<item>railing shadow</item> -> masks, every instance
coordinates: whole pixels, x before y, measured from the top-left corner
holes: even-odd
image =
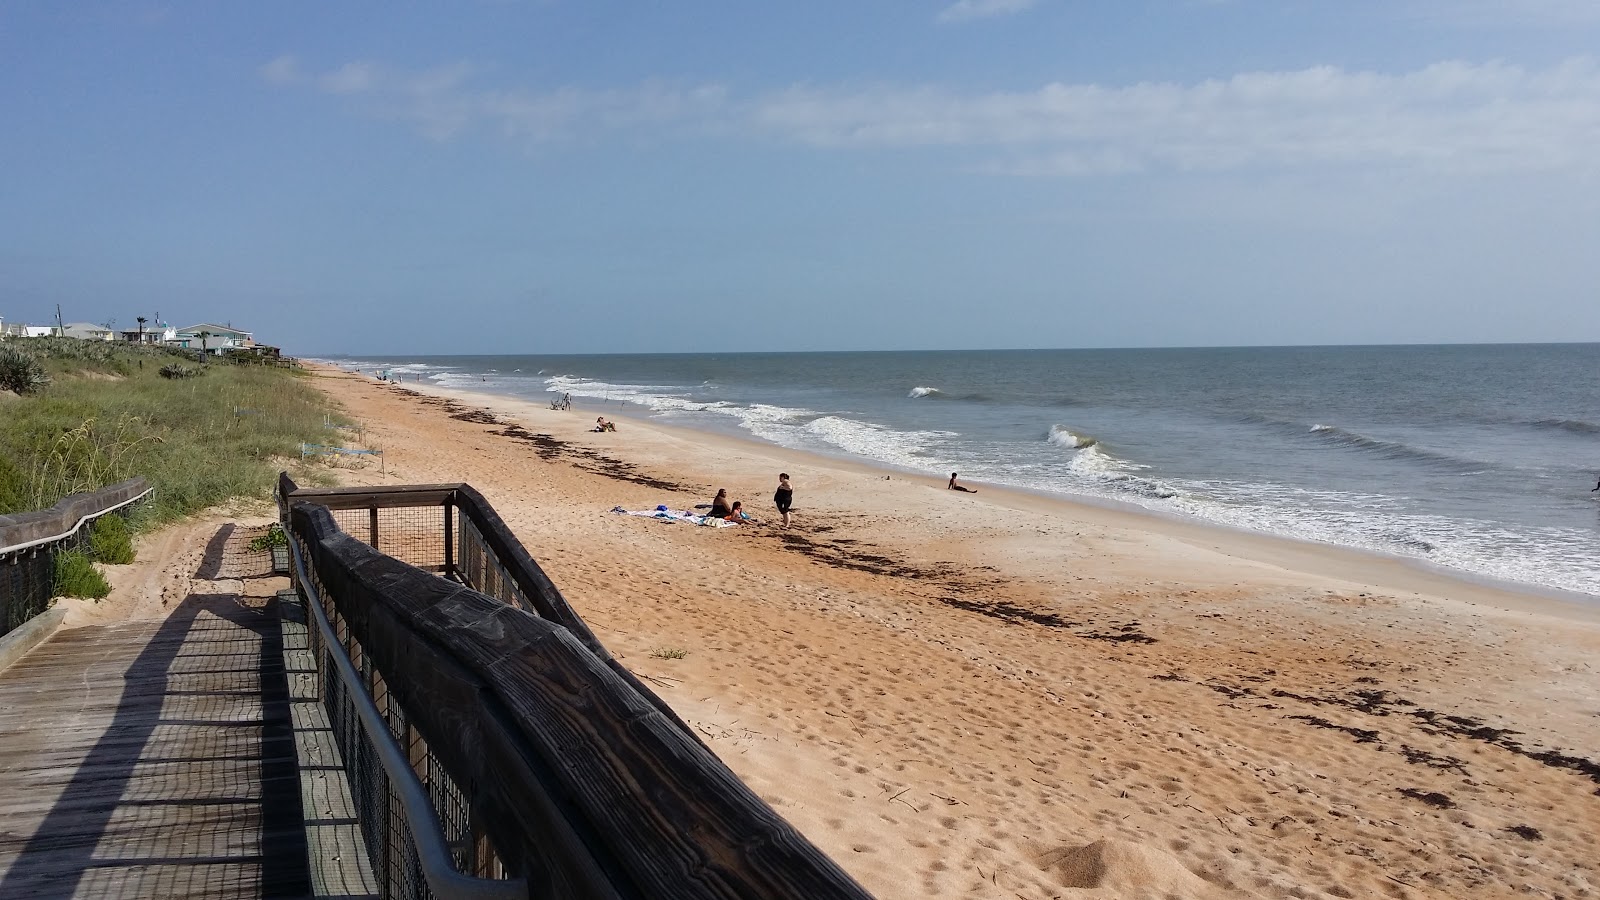
[[[300,793],[277,601],[242,601],[232,594],[192,594],[180,603],[149,639],[123,674],[124,685],[112,719],[0,881],[0,897],[68,898],[73,897],[231,896],[300,897],[310,892]]]
[[[208,540],[200,563],[195,574],[196,578],[207,580],[216,580],[220,577],[226,548],[237,527],[231,522],[220,527],[216,533]]]

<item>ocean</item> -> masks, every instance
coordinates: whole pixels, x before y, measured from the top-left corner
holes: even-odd
[[[1003,485],[1094,502],[1111,502],[1247,530],[1413,558],[1457,573],[1600,597],[1600,492],[1593,492],[1600,469],[1600,344],[1084,350],[477,356],[343,357],[325,360],[336,365],[543,402],[552,394],[569,393],[583,412],[619,412],[939,477],[958,470],[965,483]]]

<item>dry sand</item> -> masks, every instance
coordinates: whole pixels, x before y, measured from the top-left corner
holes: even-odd
[[[988,488],[973,496],[943,490],[943,482],[619,417],[615,405],[559,412],[508,399],[389,384],[322,368],[317,382],[366,427],[366,445],[384,448],[386,467],[342,461],[335,471],[345,484],[469,482],[483,492],[606,645],[675,707],[741,778],[879,897],[1108,898],[1315,897],[1600,897],[1600,619],[1591,608],[1454,580],[1401,562]],[[722,486],[766,523],[716,530],[610,514],[609,509],[705,503]],[[769,501],[779,470],[795,477],[795,527],[779,529]],[[589,433],[596,413],[619,421],[618,433]]]

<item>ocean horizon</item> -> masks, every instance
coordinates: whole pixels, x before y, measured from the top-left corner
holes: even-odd
[[[1600,598],[1600,492],[1593,492],[1600,463],[1600,343],[942,351],[836,351],[753,353],[332,356],[320,361],[360,371],[542,402],[551,395],[570,394],[580,409],[614,410],[904,471],[1000,485],[1076,499],[1127,505],[1213,524],[1408,558],[1460,574]]]

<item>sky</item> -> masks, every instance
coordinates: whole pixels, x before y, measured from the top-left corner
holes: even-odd
[[[450,4],[337,2],[200,3],[0,0],[0,317],[9,322],[90,321],[133,329],[136,315],[176,324],[229,323],[297,355],[658,352],[1600,341],[1600,0],[867,0],[790,3],[461,0]]]

